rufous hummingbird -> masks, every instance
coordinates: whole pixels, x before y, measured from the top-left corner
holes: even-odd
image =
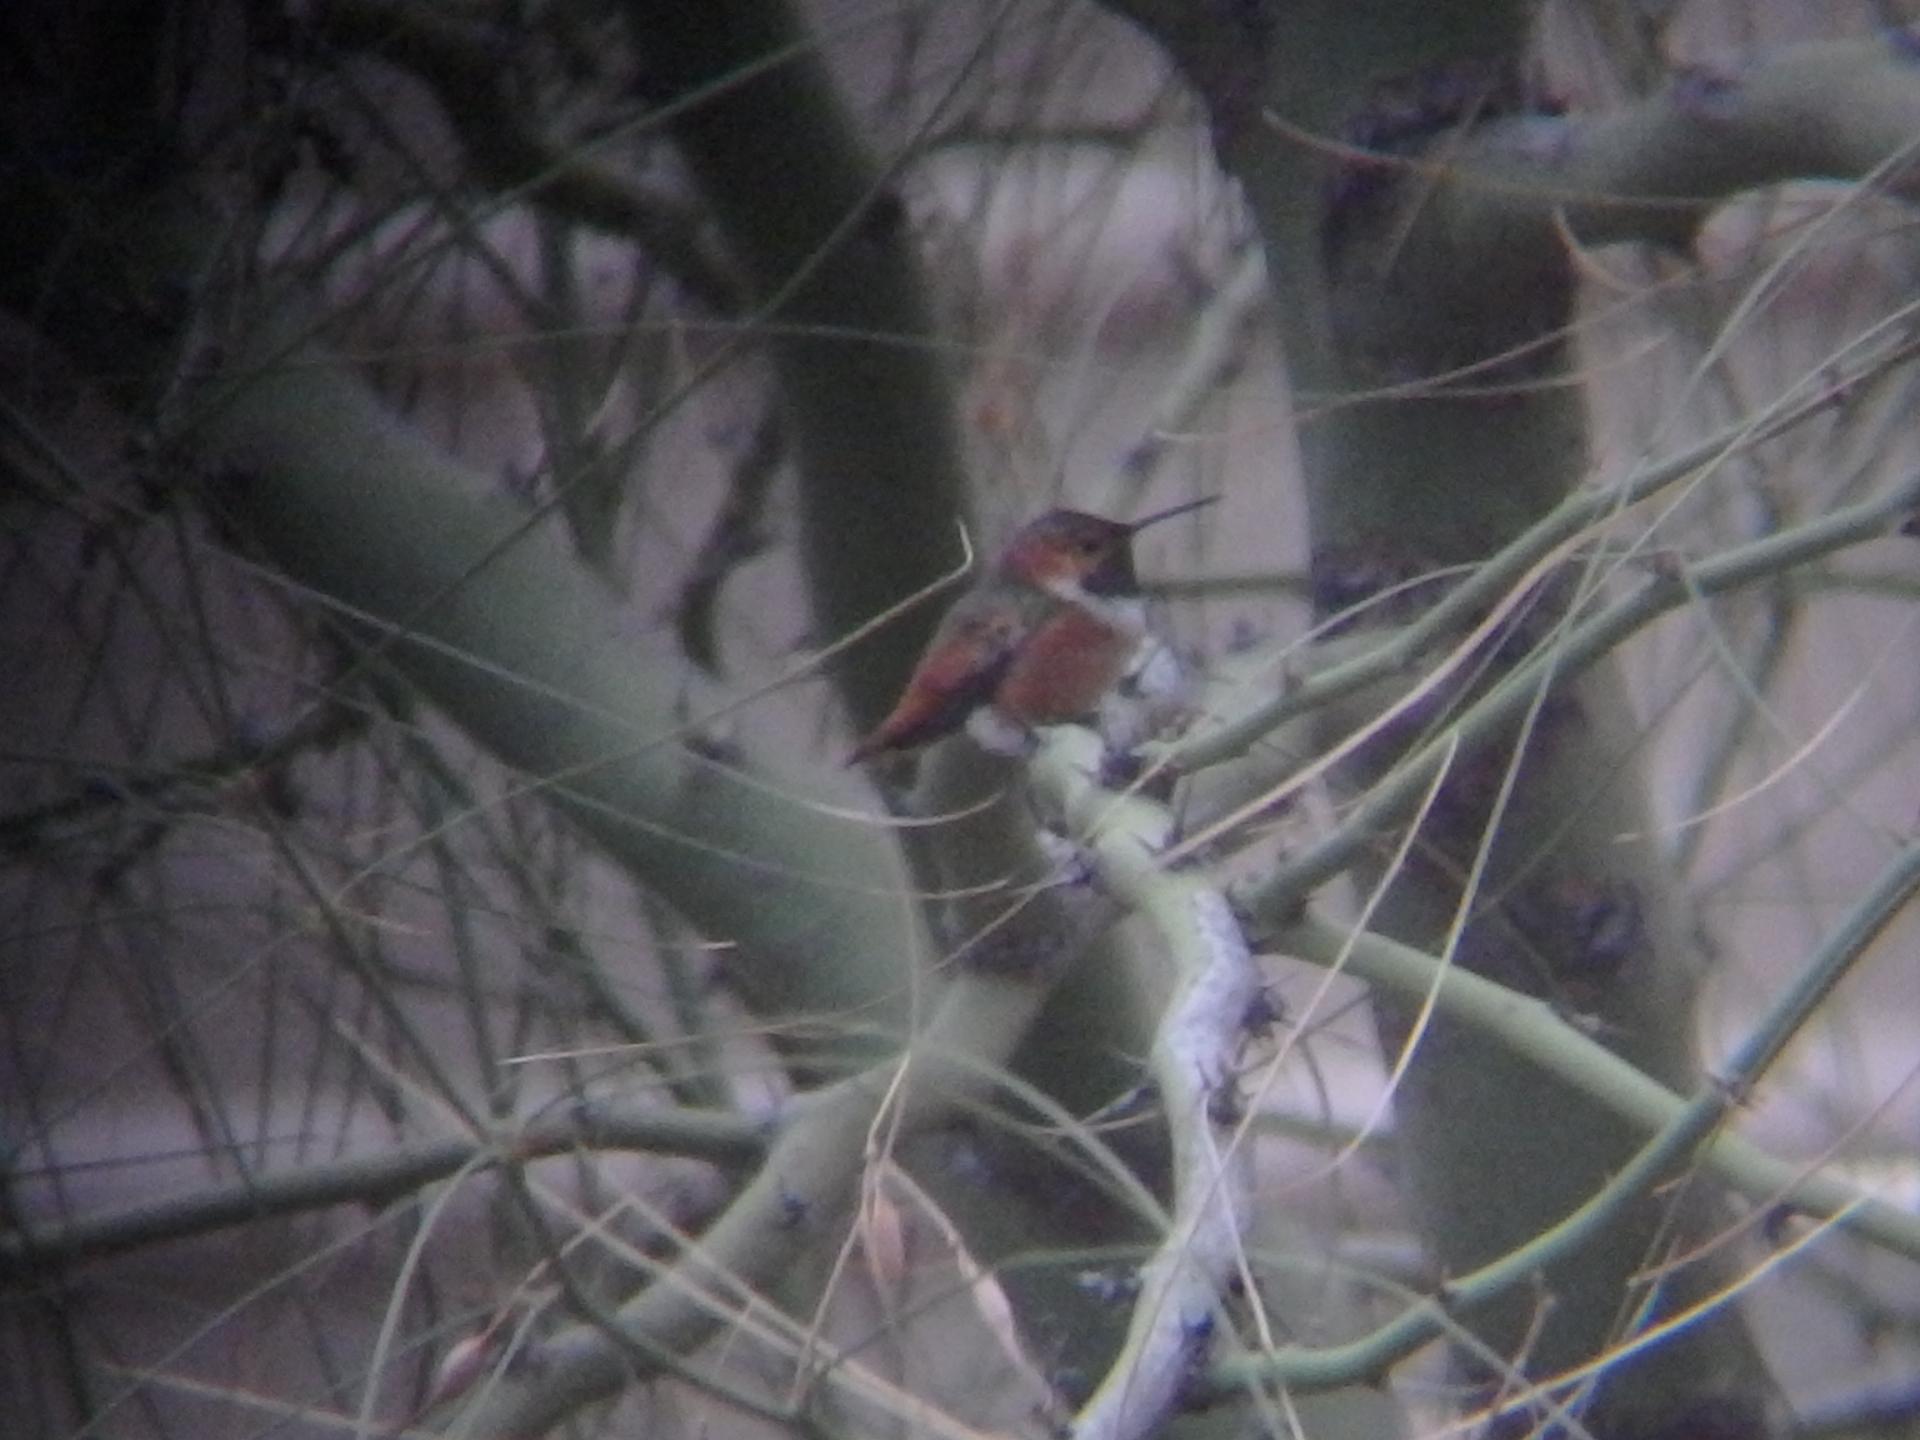
[[[889,752],[911,750],[965,728],[991,750],[1015,751],[1036,726],[1063,723],[1089,716],[1128,671],[1150,634],[1131,545],[1137,531],[1215,501],[1210,495],[1125,523],[1070,509],[1052,509],[1018,530],[992,564],[946,614],[890,713],[849,753],[848,765]]]

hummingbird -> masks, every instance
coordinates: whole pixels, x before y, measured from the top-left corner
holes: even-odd
[[[1069,722],[1091,714],[1133,665],[1149,637],[1145,604],[1135,570],[1131,541],[1140,529],[1215,502],[1210,495],[1126,523],[1071,509],[1052,509],[1018,530],[983,575],[949,609],[891,711],[847,756],[849,765],[886,753],[911,750],[965,728],[988,749],[1016,753],[1036,726]]]

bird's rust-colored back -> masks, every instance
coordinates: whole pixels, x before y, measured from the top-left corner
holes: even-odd
[[[885,752],[908,750],[960,729],[973,708],[988,701],[1009,668],[1025,627],[1017,606],[998,603],[990,592],[977,589],[961,597],[944,618],[891,712],[850,751],[846,763],[851,765]]]
[[[1002,718],[1021,729],[1078,719],[1092,712],[1124,671],[1143,635],[1132,547],[1134,533],[1146,526],[1213,502],[1210,496],[1124,523],[1076,510],[1052,509],[1021,528],[1000,552],[995,562],[948,613],[915,668],[893,710],[849,752],[849,765],[888,752],[909,750],[961,729],[979,706],[992,705]]]

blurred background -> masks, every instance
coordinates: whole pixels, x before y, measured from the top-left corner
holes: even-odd
[[[911,606],[844,648],[849,632],[954,563],[958,519],[982,554],[1054,504],[1122,516],[1208,494],[1219,504],[1140,536],[1138,562],[1160,625],[1227,716],[1306,673],[1330,563],[1302,468],[1351,400],[1300,358],[1273,231],[1221,163],[1248,120],[1142,17],[1075,0],[837,0],[739,20],[604,3],[27,4],[9,18],[10,273],[0,311],[0,1384],[8,1434],[51,1437],[495,1432],[436,1407],[639,1290],[734,1202],[794,1098],[904,1034],[901,994],[948,974],[893,780],[840,768],[945,602]],[[1796,173],[1790,158],[1703,189],[1685,243],[1590,243],[1566,222],[1565,371],[1491,383],[1555,387],[1584,417],[1573,473],[1596,490],[1712,439],[1712,456],[1589,544],[1596,601],[1876,495],[1912,472],[1910,314],[1920,269],[1899,150],[1866,175]],[[853,1232],[796,1217],[794,1274],[764,1288],[792,1329],[725,1322],[690,1373],[651,1375],[566,1416],[577,1433],[731,1434],[791,1428],[813,1337],[827,1336],[891,1383],[814,1422],[825,1432],[1035,1431],[1097,1381],[1142,1241],[1065,1137],[1105,1136],[1154,1185],[1158,1160],[1126,1149],[1142,1033],[1112,1030],[1062,1066],[1010,1061],[1066,1113],[987,1106],[872,1165]],[[1915,827],[1914,540],[1892,534],[1792,562],[1733,593],[1693,593],[1616,647],[1645,822],[1609,836],[1671,885],[1692,1040],[1708,1074],[1782,995]],[[1337,1322],[1297,1307],[1275,1346],[1362,1332],[1454,1268],[1430,1247],[1364,987],[1276,951],[1261,956],[1283,1019],[1248,1062],[1249,1145],[1272,1244]],[[1813,1222],[1746,1196],[1709,1240],[1772,1378],[1779,1434],[1920,1434],[1920,1274],[1913,1257],[1832,1233],[1781,1260]],[[1663,95],[1712,143],[1748,70],[1830,43],[1912,48],[1902,5],[1561,0],[1525,10],[1519,105],[1556,125],[1530,162]],[[1920,1209],[1912,924],[1884,932],[1729,1123],[1776,1156]],[[1393,1369],[1367,1433],[1502,1433],[1431,1348]],[[811,169],[717,179],[741,96],[838,110],[805,139]],[[907,256],[920,329],[890,332],[753,227],[797,216],[887,304]],[[762,822],[812,842],[861,909],[746,922],[808,848],[772,852]],[[1318,783],[1231,843],[1247,872],[1324,834],[1348,802]],[[1475,102],[1376,101],[1373,129],[1322,137],[1332,155],[1401,126],[1465,133]],[[857,463],[842,455],[911,369],[944,399],[944,436],[887,419]],[[1034,1033],[1086,1035],[1113,980],[1076,969]],[[1901,99],[1865,85],[1781,107],[1788,133]],[[571,786],[675,756],[656,810]],[[271,475],[295,451],[335,466],[336,494],[284,503]],[[703,24],[761,56],[704,79],[678,60]],[[1237,794],[1258,794],[1326,745],[1277,737]],[[234,375],[326,376],[253,420]],[[868,970],[830,957],[871,922],[909,926]],[[526,699],[595,728],[560,760]],[[834,372],[833,343],[870,343],[871,388]],[[1371,882],[1343,874],[1315,902],[1351,918]],[[582,667],[579,684],[519,668],[528,652]],[[471,535],[409,494],[473,503]],[[1382,363],[1373,399],[1432,379]],[[1482,1195],[1495,1210],[1534,1177],[1505,1172]],[[1278,1429],[1268,1411],[1181,1423]],[[853,191],[819,136],[860,153]],[[1591,921],[1636,930],[1644,897]],[[1386,517],[1416,551],[1424,516]],[[1526,400],[1475,398],[1501,424]],[[769,955],[790,931],[813,959]]]

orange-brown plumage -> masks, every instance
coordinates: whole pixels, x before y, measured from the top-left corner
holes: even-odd
[[[956,602],[930,641],[893,710],[849,753],[849,765],[886,752],[909,750],[960,730],[980,707],[991,706],[1005,726],[1022,730],[1079,719],[1089,714],[1124,673],[1143,636],[1131,541],[1141,527],[1211,502],[1212,496],[1126,523],[1064,508],[1047,512],[1018,531],[980,581]]]
[[[1017,605],[1000,603],[998,596],[979,589],[962,596],[943,619],[892,711],[848,754],[848,765],[887,751],[911,749],[960,728],[973,708],[989,701],[996,686],[1009,667],[1026,625]]]
[[[1075,603],[1058,601],[1039,619],[1009,665],[991,697],[991,703],[1008,719],[1026,727],[1065,723],[1086,717],[1122,677],[1139,643],[1139,634],[1110,624]]]

